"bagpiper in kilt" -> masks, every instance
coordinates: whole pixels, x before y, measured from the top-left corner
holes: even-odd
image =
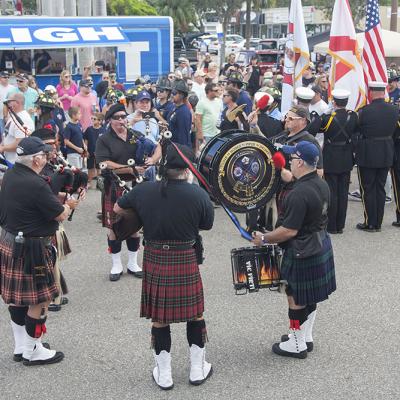
[[[56,163],[57,165],[56,131],[46,128],[41,128],[32,132],[31,136],[40,138],[44,143],[53,147],[53,151],[48,156],[48,162],[40,173],[48,182],[53,193],[57,196],[65,201],[67,198],[68,187],[73,187],[74,173],[70,170],[66,169],[57,170]],[[63,275],[60,268],[60,263],[71,251],[68,239],[62,223],[60,223],[57,231],[53,238],[52,243],[56,250],[56,259],[53,270],[55,282],[57,286],[59,294],[54,298],[48,307],[48,311],[57,311],[61,310],[61,306],[68,303],[68,299],[63,296],[69,292]],[[80,170],[79,173],[85,175]],[[79,189],[84,191],[84,188]],[[77,206],[78,201],[75,202]]]
[[[96,160],[99,164],[104,164],[106,167],[102,172],[104,179],[104,189],[102,195],[102,219],[103,227],[108,228],[108,250],[112,258],[112,268],[109,275],[110,281],[118,281],[123,273],[121,257],[122,242],[117,239],[112,229],[112,226],[115,220],[115,215],[113,209],[115,202],[122,196],[124,189],[118,185],[115,179],[114,173],[126,182],[135,184],[133,168],[127,165],[129,160],[133,160],[137,163],[137,151],[138,147],[132,130],[128,129],[127,124],[127,114],[124,105],[118,103],[111,106],[105,116],[105,120],[110,123],[107,131],[97,139],[95,154]],[[138,264],[137,260],[140,243],[139,233],[135,233],[126,240],[129,257],[127,268],[127,272],[139,278],[142,278],[142,270]],[[147,158],[146,165],[151,165],[157,163],[158,152],[156,148],[152,156]],[[144,172],[144,167],[138,166],[135,170]]]
[[[5,173],[0,193],[0,225],[2,229],[0,236],[0,284],[1,295],[5,303],[9,305],[11,324],[15,340],[14,361],[21,361],[28,366],[60,362],[64,356],[62,352],[57,352],[44,347],[41,341],[42,336],[46,331],[47,308],[50,302],[59,292],[54,277],[55,249],[52,244],[59,222],[67,218],[73,203],[68,202],[63,206],[52,192],[47,182],[39,175],[47,161],[47,154],[52,151],[51,146],[47,145],[38,137],[28,137],[21,140],[17,148],[17,158],[14,167]]]
[[[290,335],[282,335],[281,342],[273,345],[272,349],[277,355],[299,358],[306,358],[308,352],[313,350],[313,344],[312,331],[316,314],[316,304],[327,299],[332,292],[336,290],[336,285],[333,252],[329,235],[326,230],[328,219],[327,215],[329,203],[329,188],[326,182],[319,177],[316,168],[320,150],[314,144],[307,141],[301,141],[294,146],[283,146],[282,151],[291,156],[291,172],[296,180],[291,191],[287,195],[282,206],[283,214],[278,218],[277,227],[274,231],[264,234],[260,232],[255,232],[253,242],[257,245],[268,243],[280,243],[284,251],[281,268],[281,278],[287,281],[286,293],[289,305]]]
[[[189,379],[194,386],[204,382],[212,373],[211,364],[205,361],[206,324],[203,318],[204,306],[203,287],[198,264],[202,262],[201,242],[198,229],[210,230],[213,224],[214,213],[212,204],[207,193],[197,185],[192,185],[187,181],[190,175],[187,165],[180,157],[174,145],[170,144],[166,150],[166,175],[161,182],[145,182],[137,186],[118,200],[114,210],[118,213],[122,213],[124,209],[134,208],[143,224],[144,236],[143,278],[140,316],[152,320],[152,343],[156,365],[153,371],[153,379],[162,390],[172,389],[173,385],[171,370],[171,344],[170,323],[187,322],[187,338],[190,348],[191,369]],[[194,154],[188,146],[176,145],[190,161],[194,159]]]

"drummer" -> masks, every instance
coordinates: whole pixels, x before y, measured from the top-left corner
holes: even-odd
[[[307,352],[313,351],[313,343],[312,332],[316,314],[316,304],[327,299],[330,294],[336,290],[335,272],[333,254],[330,238],[326,230],[328,220],[327,213],[329,202],[329,188],[326,182],[317,175],[317,166],[320,152],[316,145],[307,141],[301,141],[294,146],[283,146],[282,151],[290,157],[291,173],[296,181],[283,203],[283,212],[278,220],[276,229],[269,233],[253,232],[253,243],[259,247],[268,243],[279,243],[284,249],[281,271],[282,278],[288,282],[286,291],[289,307],[290,331],[289,335],[283,335],[280,343],[275,343],[272,348],[273,352],[279,355],[297,358],[307,358]]]

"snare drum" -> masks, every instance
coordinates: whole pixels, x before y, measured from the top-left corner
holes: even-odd
[[[279,246],[272,244],[261,247],[255,247],[239,248],[231,250],[231,262],[232,268],[233,284],[236,294],[244,294],[248,292],[255,292],[262,288],[278,287],[281,282],[280,277],[280,272],[282,256],[282,250]]]

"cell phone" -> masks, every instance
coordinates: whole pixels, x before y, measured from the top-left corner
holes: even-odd
[[[155,113],[153,112],[142,112],[142,118],[155,118]]]

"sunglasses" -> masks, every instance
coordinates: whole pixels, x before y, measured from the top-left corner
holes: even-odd
[[[70,78],[72,76],[68,75],[65,75],[64,78]]]
[[[223,97],[230,97],[230,95],[228,94],[223,94]]]
[[[321,83],[327,83],[327,81],[321,81]]]
[[[169,79],[173,79],[176,77],[173,75],[169,75],[168,77]]]
[[[22,83],[27,82],[25,80],[21,80],[17,79],[16,82],[18,83]]]
[[[123,115],[113,115],[111,118],[114,120],[123,120],[127,118],[127,115],[125,114]]]
[[[214,89],[211,91],[215,92],[219,92],[219,89]]]
[[[96,117],[91,117],[91,120],[95,121],[100,120]]]
[[[303,117],[292,117],[290,116],[285,118],[287,119],[285,120],[289,121],[293,121],[301,119],[303,119]]]

